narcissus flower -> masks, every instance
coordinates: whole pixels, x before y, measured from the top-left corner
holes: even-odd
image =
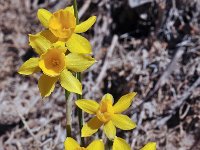
[[[46,97],[49,96],[54,89],[55,87],[55,83],[59,80],[62,87],[71,92],[76,92],[74,93],[82,94],[82,86],[78,79],[77,80],[69,70],[76,72],[81,72],[85,70],[93,64],[95,63],[95,59],[94,59],[90,56],[83,54],[81,54],[71,53],[65,56],[65,53],[66,49],[60,48],[55,45],[53,45],[49,42],[43,37],[39,35],[29,35],[29,38],[30,44],[40,56],[41,57],[35,58],[31,58],[28,60],[20,67],[18,72],[25,75],[29,75],[33,73],[38,72],[42,70],[43,74],[40,78],[38,84],[39,89],[42,97]]]
[[[87,113],[96,115],[95,116],[95,117],[90,120],[89,121],[89,122],[84,125],[81,132],[82,136],[82,137],[86,137],[90,136],[96,132],[97,132],[99,128],[103,125],[103,130],[108,138],[113,140],[116,134],[116,127],[121,129],[124,130],[130,130],[136,127],[136,125],[128,116],[120,114],[124,111],[131,105],[132,101],[136,94],[137,93],[133,92],[128,94],[121,97],[113,107],[113,98],[111,94],[108,94],[104,95],[100,103],[101,104],[99,104],[93,100],[80,99],[75,102],[77,106]]]
[[[118,137],[115,137],[113,144],[113,149],[111,150],[131,150],[131,148],[129,144],[123,139]],[[150,142],[148,143],[142,148],[140,149],[143,150],[156,150],[156,143],[154,142]]]
[[[39,9],[37,14],[38,18],[43,25],[47,30],[41,32],[40,34],[46,38],[50,41],[54,43],[58,41],[65,44],[60,44],[66,46],[70,52],[79,53],[84,53],[88,54],[92,52],[92,49],[90,44],[88,40],[82,36],[76,33],[81,33],[85,32],[95,23],[96,19],[95,15],[91,17],[85,21],[77,25],[76,24],[76,19],[74,15],[74,11],[73,6],[69,7],[64,8],[66,9],[61,9],[53,13],[52,13],[47,10],[43,9]]]
[[[103,140],[96,140],[94,141],[85,148],[80,146],[73,138],[68,137],[68,139],[67,137],[64,143],[65,150],[104,150],[104,145],[102,141]]]

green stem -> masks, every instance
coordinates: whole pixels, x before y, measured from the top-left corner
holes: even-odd
[[[77,1],[75,0],[73,2],[74,14],[75,18],[76,16],[76,24],[79,24],[78,12],[77,5]]]
[[[71,119],[72,105],[72,98],[73,98],[69,91],[65,90],[65,94],[66,104],[66,137],[71,137],[71,123],[72,117]]]
[[[77,108],[78,113],[79,127],[80,131],[81,145],[84,146],[85,146],[84,138],[81,137],[81,130],[83,126],[84,123],[83,112],[82,110],[78,108],[78,110]],[[79,24],[78,11],[77,6],[77,2],[78,1],[74,0],[73,1],[74,14],[76,18],[76,24]],[[76,73],[76,76],[77,78],[80,82],[81,84],[82,80],[81,73]],[[82,95],[77,94],[77,99],[82,99]]]
[[[83,146],[85,146],[84,138],[82,137],[81,136],[81,130],[83,126],[84,122],[84,116],[83,111],[79,108],[77,108],[78,115],[79,125],[80,132],[81,144]],[[77,79],[81,82],[82,81],[81,74],[82,73],[77,73],[76,75]],[[82,95],[77,94],[77,99],[82,99]]]
[[[107,148],[108,150],[112,150],[113,143],[114,142],[108,139],[107,142]]]

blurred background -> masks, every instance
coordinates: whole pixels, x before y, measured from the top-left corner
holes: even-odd
[[[78,4],[80,21],[83,21],[92,15],[97,15],[97,20],[95,24],[84,36],[90,40],[93,46],[93,55],[98,62],[83,74],[84,94],[84,98],[100,100],[105,93],[111,93],[116,100],[129,92],[134,91],[138,93],[132,105],[129,110],[125,112],[128,115],[137,123],[137,128],[127,132],[122,132],[118,130],[117,135],[125,139],[130,143],[133,150],[138,150],[146,143],[150,141],[156,141],[158,150],[199,150],[200,140],[200,0],[153,0],[78,0]],[[18,74],[17,70],[22,63],[31,57],[37,56],[28,44],[28,34],[34,34],[43,29],[36,16],[38,8],[45,8],[53,12],[72,4],[71,0],[0,0],[0,150],[62,150],[65,137],[65,101],[64,92],[59,85],[49,98],[42,99],[38,91],[37,82],[40,75],[24,76]],[[77,129],[77,117],[74,107],[73,112],[73,137],[76,138],[79,132]],[[102,137],[101,133],[95,134],[95,138]],[[91,116],[85,116],[87,121]],[[89,142],[91,138],[86,139]]]

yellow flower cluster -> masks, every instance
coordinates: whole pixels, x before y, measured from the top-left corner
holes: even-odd
[[[45,28],[46,29],[34,35],[29,34],[29,42],[31,46],[40,57],[31,58],[24,63],[19,69],[18,73],[25,75],[30,75],[37,72],[43,72],[38,82],[38,86],[42,97],[46,97],[50,95],[54,89],[56,82],[60,82],[61,86],[69,92],[73,92],[78,94],[82,94],[82,86],[80,82],[72,73],[83,72],[96,62],[95,59],[90,56],[92,49],[88,40],[79,34],[85,32],[97,21],[95,15],[85,21],[77,25],[73,7],[71,6],[52,13],[44,9],[39,9],[37,15],[40,21]],[[121,114],[129,108],[136,94],[137,93],[133,92],[122,96],[114,105],[114,97],[110,94],[105,94],[99,103],[94,100],[79,99],[75,101],[77,106],[84,111],[95,116],[82,127],[81,132],[81,137],[87,137],[92,135],[98,131],[102,127],[105,134],[113,143],[112,150],[131,150],[131,146],[127,144],[125,140],[116,136],[116,128],[123,130],[129,130],[134,129],[137,125],[126,115]],[[73,138],[68,137],[65,141],[65,150],[104,150],[104,145],[102,140],[95,140],[85,148],[80,146]],[[140,150],[156,150],[156,145],[154,142],[150,142]]]
[[[96,22],[96,18],[94,15],[87,20],[76,26],[76,19],[74,16],[74,11],[72,6],[66,8],[62,10],[59,10],[52,14],[48,11],[44,9],[38,9],[38,17],[40,21],[46,29],[34,35],[29,35],[29,41],[30,45],[40,57],[35,58],[31,58],[28,60],[20,67],[18,72],[21,74],[28,75],[38,72],[42,71],[43,74],[40,78],[38,82],[38,86],[42,97],[46,97],[50,95],[53,90],[54,90],[56,82],[59,81],[62,87],[68,91],[77,93],[82,95],[82,86],[78,79],[74,77],[73,72],[83,72],[97,61],[89,55],[92,51],[89,41],[76,33],[81,33],[86,31]]]

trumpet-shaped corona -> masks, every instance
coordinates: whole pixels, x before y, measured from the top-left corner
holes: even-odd
[[[51,48],[53,49],[50,49],[45,53],[40,56],[39,67],[42,69],[43,73],[49,76],[53,76],[52,77],[60,75],[60,74],[66,67],[66,63],[65,54],[63,52],[56,48]]]
[[[57,37],[62,38],[69,38],[74,32],[76,25],[76,19],[73,14],[69,11],[66,11],[61,9],[62,10],[56,11],[58,12],[53,13],[49,20],[49,28],[52,33]]]
[[[112,104],[113,104],[112,99],[106,99],[102,101],[101,102],[98,109],[96,113],[97,118],[101,121],[105,123],[109,121],[110,121],[111,118],[114,114],[114,110]]]

